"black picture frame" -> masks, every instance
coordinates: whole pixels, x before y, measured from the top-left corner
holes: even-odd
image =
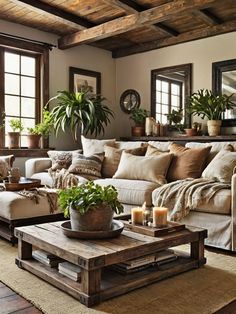
[[[90,89],[90,92],[94,94],[101,94],[101,73],[99,72],[83,69],[81,68],[69,67],[69,91],[72,92],[78,92],[85,89]],[[80,84],[79,86],[80,82],[81,80],[81,86]],[[84,84],[83,86],[83,82],[84,80]]]

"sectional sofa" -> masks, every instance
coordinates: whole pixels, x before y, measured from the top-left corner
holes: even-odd
[[[203,202],[200,208],[196,208],[180,221],[188,225],[200,227],[208,229],[208,238],[206,242],[207,245],[225,249],[227,250],[236,251],[236,173],[231,178],[231,189],[223,189],[217,192],[209,202]],[[135,206],[140,206],[145,202],[148,207],[153,207],[153,195],[155,190],[159,187],[158,183],[141,180],[134,180],[115,178],[104,178],[96,180],[97,184],[105,185],[111,184],[117,188],[120,201],[123,203],[126,213],[129,213],[131,208]],[[51,158],[34,158],[26,161],[26,176],[29,177],[41,179],[42,184],[46,184],[48,186],[52,186],[52,180],[47,171],[51,166]],[[236,149],[236,142],[222,142],[200,143],[188,142],[185,147],[193,148],[211,146],[211,159],[222,149],[231,144]],[[140,147],[143,142],[118,142],[119,149],[127,149]],[[149,143],[163,151],[167,150],[171,142],[163,142],[153,141]]]

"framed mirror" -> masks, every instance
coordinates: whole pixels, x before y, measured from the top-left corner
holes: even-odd
[[[187,110],[187,105],[186,101],[192,92],[192,64],[184,64],[180,65],[174,66],[157,69],[151,71],[151,114],[155,119],[161,123],[165,124],[168,122],[166,114],[170,114],[173,109],[176,110],[183,109],[183,122],[188,129],[191,125],[191,117]]]
[[[218,94],[224,94],[229,95],[234,94],[231,100],[236,103],[236,59],[230,59],[232,60],[228,60],[212,63],[212,89],[213,93]],[[226,112],[222,118],[222,126],[228,127],[231,126],[235,126],[236,124],[236,109],[232,109],[227,111]]]

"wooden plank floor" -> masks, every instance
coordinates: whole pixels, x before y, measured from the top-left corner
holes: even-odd
[[[29,302],[17,294],[12,290],[0,282],[0,314],[12,314],[10,313],[19,314],[39,314],[42,312],[37,309]]]

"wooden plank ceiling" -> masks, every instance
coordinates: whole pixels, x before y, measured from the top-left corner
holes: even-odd
[[[0,0],[0,19],[14,22],[59,35],[58,46],[61,49],[68,49],[72,47],[84,44],[91,45],[112,51],[115,58],[164,47],[198,39],[234,31],[236,30],[236,0],[114,0]]]

